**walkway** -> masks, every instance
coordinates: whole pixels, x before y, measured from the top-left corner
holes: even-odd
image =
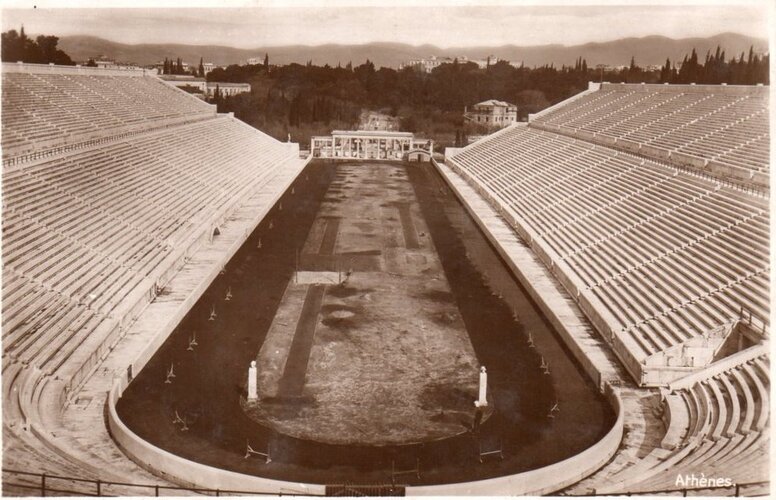
[[[664,433],[662,422],[652,413],[659,400],[656,391],[636,387],[604,341],[600,338],[577,305],[533,252],[480,194],[460,176],[444,164],[437,164],[438,170],[448,183],[518,279],[562,337],[566,340],[567,346],[589,374],[599,373],[602,381],[618,387],[624,406],[626,430],[620,450],[609,463],[595,474],[563,491],[570,494],[586,494],[598,485],[605,484],[606,479],[626,466],[645,456],[653,449],[659,445]]]
[[[105,407],[108,393],[115,377],[126,373],[130,363],[134,362],[133,371],[137,373],[215,277],[222,266],[240,246],[242,242],[265,216],[305,166],[300,160],[278,168],[278,173],[243,204],[220,229],[220,234],[212,243],[199,249],[168,285],[169,294],[159,296],[147,308],[78,392],[62,412],[52,405],[48,413],[52,417],[47,426],[62,444],[62,449],[108,474],[126,478],[130,482],[171,484],[147,472],[125,456],[109,435],[105,420]]]

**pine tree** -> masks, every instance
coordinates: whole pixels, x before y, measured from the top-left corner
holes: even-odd
[[[269,72],[269,62],[268,53],[265,53],[265,56],[263,64],[264,66],[265,71]]]
[[[198,68],[198,76],[200,77],[204,77],[205,75],[204,68],[203,59],[201,56]]]

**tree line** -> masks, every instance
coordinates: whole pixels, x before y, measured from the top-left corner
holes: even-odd
[[[743,51],[739,56],[726,61],[726,53],[718,45],[714,54],[707,52],[704,63],[699,62],[697,53],[694,48],[689,56],[685,56],[678,70],[668,57],[660,71],[659,78],[659,83],[685,84],[689,83],[710,84],[718,84],[725,83],[733,85],[741,84],[752,85],[760,83],[765,84],[769,83],[769,54],[761,56],[754,53],[753,46],[749,50],[747,57]]]
[[[19,62],[45,64],[52,63],[60,65],[73,65],[75,64],[67,54],[61,50],[57,48],[59,38],[55,36],[38,35],[34,40],[30,38],[25,34],[23,25],[18,33],[16,30],[10,30],[1,34],[0,49],[0,59],[4,62]]]
[[[215,82],[250,83],[252,92],[226,97],[218,89],[212,98],[220,112],[234,112],[237,117],[280,139],[285,139],[290,132],[294,141],[307,143],[311,135],[325,135],[335,128],[356,128],[362,110],[376,110],[399,118],[402,129],[432,138],[442,145],[451,145],[463,142],[466,136],[483,132],[463,119],[463,108],[488,99],[502,100],[518,105],[519,120],[586,89],[588,81],[626,82],[630,83],[769,84],[769,56],[755,54],[753,49],[729,59],[719,46],[714,53],[708,52],[702,62],[694,49],[678,64],[668,59],[660,69],[641,68],[634,57],[624,68],[593,67],[581,56],[571,66],[549,64],[535,67],[515,66],[503,60],[491,61],[483,68],[472,62],[460,62],[456,59],[427,73],[411,67],[401,69],[377,68],[370,60],[356,66],[351,63],[319,66],[310,61],[305,64],[271,65],[267,53],[262,64],[236,65],[214,69],[205,76],[202,58],[197,66],[190,68],[190,74]],[[27,37],[22,28],[18,34],[14,29],[2,34],[2,61],[73,64],[69,56],[57,48],[58,37],[41,35],[34,40]],[[166,58],[161,71],[165,74],[186,74],[180,57],[174,60]]]
[[[463,108],[488,99],[503,100],[518,105],[519,120],[586,89],[589,81],[640,83],[693,83],[768,84],[769,57],[759,56],[751,49],[747,58],[744,54],[728,61],[720,48],[715,54],[709,53],[702,63],[694,50],[679,65],[666,61],[668,69],[642,69],[633,57],[630,65],[623,68],[591,67],[582,56],[571,66],[549,64],[536,67],[514,66],[505,61],[497,61],[481,69],[476,63],[455,61],[438,67],[428,74],[412,68],[377,68],[369,59],[361,65],[316,66],[311,61],[306,64],[271,65],[235,65],[213,71],[207,76],[210,81],[251,83],[252,92],[218,100],[219,111],[227,111],[281,139],[291,133],[293,140],[306,143],[310,135],[327,134],[335,126],[349,128],[357,126],[359,114],[364,109],[377,110],[400,118],[402,129],[431,137],[443,144],[460,143],[466,135],[482,132],[463,120]]]
[[[400,118],[402,129],[435,138],[449,137],[451,143],[456,131],[463,126],[462,112],[464,107],[491,98],[515,102],[524,114],[537,111],[586,87],[587,78],[583,73],[572,68],[514,68],[504,61],[497,62],[482,70],[475,63],[457,63],[442,65],[428,75],[408,67],[398,71],[390,68],[378,68],[368,60],[360,65],[317,66],[310,62],[304,65],[294,63],[282,66],[258,65],[230,66],[225,69],[216,69],[206,76],[209,81],[241,82],[251,84],[252,92],[225,98],[219,104],[219,112],[234,112],[237,117],[279,138],[285,138],[289,132],[294,140],[307,143],[310,135],[326,134],[333,128],[351,128],[356,126],[361,111],[367,109],[378,110]]]

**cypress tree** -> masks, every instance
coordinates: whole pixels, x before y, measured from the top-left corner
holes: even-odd
[[[667,58],[665,64],[661,69],[660,78],[660,83],[668,83],[670,79],[670,75],[671,67],[670,60],[671,59]]]

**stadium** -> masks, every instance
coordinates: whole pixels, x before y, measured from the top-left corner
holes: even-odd
[[[462,148],[450,148],[426,162],[302,158],[298,144],[275,139],[142,70],[3,63],[2,72],[3,225],[3,490],[6,495],[536,495],[763,495],[769,493],[769,86],[590,84],[589,89]]]

